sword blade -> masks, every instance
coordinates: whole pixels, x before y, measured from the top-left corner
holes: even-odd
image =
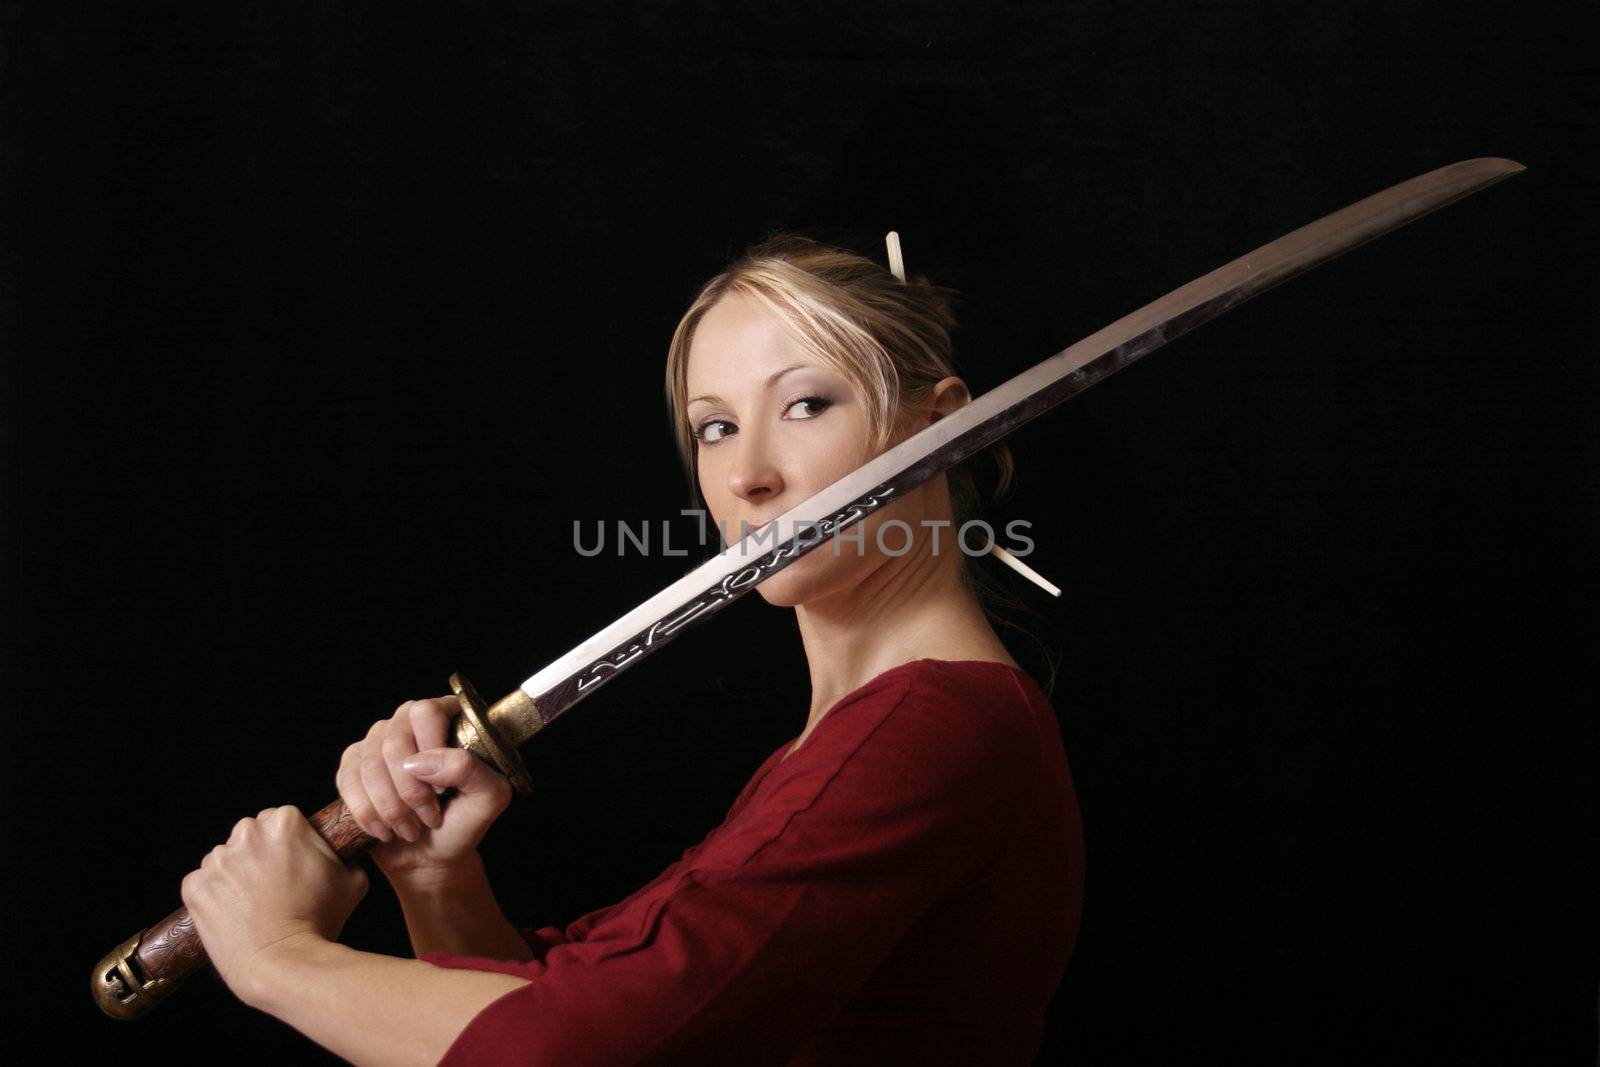
[[[1317,220],[1228,263],[1086,337],[927,427],[778,517],[762,531],[751,534],[677,580],[530,677],[520,688],[537,706],[540,722],[504,723],[508,742],[515,746],[639,660],[667,644],[687,626],[702,622],[843,530],[1069,398],[1183,334],[1279,284],[1423,216],[1526,169],[1512,160],[1488,157],[1459,162],[1410,179]]]

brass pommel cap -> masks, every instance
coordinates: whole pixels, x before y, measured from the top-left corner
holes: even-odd
[[[145,932],[141,931],[115,948],[98,963],[91,974],[91,992],[96,1005],[108,1016],[124,1020],[140,1017],[176,990],[181,983],[167,979],[141,980],[134,958]]]

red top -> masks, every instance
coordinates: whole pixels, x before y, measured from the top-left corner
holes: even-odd
[[[769,756],[737,798],[723,823],[644,888],[565,927],[523,931],[535,954],[533,962],[506,962],[429,953],[422,958],[438,965],[499,971],[531,980],[482,1009],[447,1051],[443,1064],[630,1065],[644,1063],[831,1065],[969,1063],[1030,1064],[1041,1045],[1045,1008],[1060,981],[1077,932],[1083,885],[1080,815],[1055,713],[1035,681],[1017,669],[995,662],[919,660],[890,669],[839,700],[790,757],[787,744]]]

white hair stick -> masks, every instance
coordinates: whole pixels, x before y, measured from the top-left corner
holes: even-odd
[[[904,284],[906,278],[903,256],[898,233],[894,231],[889,231],[886,236],[886,241],[889,271]]]
[[[992,546],[991,551],[996,557],[1053,597],[1058,597],[1062,594],[1059,588],[1047,580],[996,543]],[[903,254],[897,231],[889,231],[885,236],[889,270],[902,283],[906,282]]]
[[[992,547],[991,551],[996,557],[1043,590],[1053,596],[1060,597],[1061,590],[1013,555],[996,543]]]

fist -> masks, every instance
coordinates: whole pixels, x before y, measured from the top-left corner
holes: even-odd
[[[226,843],[210,851],[199,868],[184,878],[181,891],[204,947],[229,988],[248,1003],[256,992],[254,980],[263,954],[305,938],[334,941],[369,885],[362,869],[343,863],[294,806],[263,810],[256,818],[240,820]]]
[[[474,852],[488,828],[510,803],[511,785],[502,775],[462,749],[447,747],[449,727],[460,708],[456,698],[451,696],[404,702],[391,717],[375,723],[364,739],[346,748],[334,784],[357,824],[381,843],[371,849],[374,860],[392,880],[445,878]],[[449,803],[441,807],[439,795],[446,789],[456,790]]]

